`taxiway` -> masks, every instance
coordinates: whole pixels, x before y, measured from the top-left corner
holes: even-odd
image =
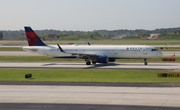
[[[0,103],[36,103],[57,104],[88,104],[109,105],[127,105],[146,106],[167,107],[180,107],[180,87],[163,87],[159,88],[155,87],[113,87],[91,86],[48,86],[24,85],[0,85]]]
[[[150,63],[147,65],[142,64],[144,63],[115,63],[101,64],[91,65],[87,65],[84,63],[52,63],[43,63],[35,62],[31,63],[25,62],[27,63],[11,62],[0,62],[0,68],[42,68],[46,69],[50,68],[59,69],[136,69],[153,70],[180,70],[180,63]]]

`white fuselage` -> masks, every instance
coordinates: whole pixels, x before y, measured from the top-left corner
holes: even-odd
[[[155,47],[143,45],[89,45],[61,45],[62,48],[66,53],[60,51],[57,45],[49,45],[47,46],[27,46],[23,47],[23,50],[31,52],[49,56],[54,57],[64,58],[73,57],[79,57],[79,55],[84,54],[92,54],[102,56],[108,56],[108,58],[130,58],[128,59],[135,58],[154,58],[162,56],[162,52],[158,51]],[[73,53],[78,53],[76,54]],[[71,54],[72,53],[74,54]]]

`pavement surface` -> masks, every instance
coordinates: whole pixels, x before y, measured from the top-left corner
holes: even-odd
[[[42,68],[46,69],[50,68],[59,69],[135,69],[154,70],[170,70],[179,71],[180,69],[180,63],[150,63],[147,65],[142,64],[144,63],[115,63],[101,64],[91,65],[87,65],[84,63],[52,63],[33,63],[35,62],[31,63],[25,62],[27,63],[11,62],[0,62],[0,68]]]
[[[10,108],[14,105],[16,109],[25,107],[25,105],[29,106],[30,109],[32,107],[50,108],[54,106],[56,108],[63,107],[63,105],[67,105],[65,107],[71,108],[75,107],[76,109],[85,107],[87,110],[87,106],[89,110],[91,108],[110,109],[115,108],[115,109],[119,108],[144,109],[155,109],[159,108],[162,109],[166,107],[168,107],[165,109],[175,109],[179,108],[180,110],[180,87],[124,87],[115,87],[93,86],[61,86],[33,85],[0,85],[0,108],[3,107],[11,109]],[[10,106],[7,106],[9,104],[13,104]]]
[[[117,83],[109,83],[101,82],[103,83],[99,82],[97,83],[95,82],[0,82],[0,85],[27,85],[25,86],[32,85],[36,85],[36,86],[38,85],[43,86],[41,85],[45,86],[49,85],[47,86],[97,86],[112,87],[180,87],[180,83],[122,83],[124,82],[120,83],[121,82]]]
[[[90,104],[56,104],[40,103],[0,103],[0,108],[3,110],[179,110],[180,108],[178,107],[165,107],[149,106],[135,106],[131,105],[133,106],[127,105],[106,105]]]

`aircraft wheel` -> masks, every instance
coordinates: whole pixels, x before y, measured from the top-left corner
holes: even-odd
[[[92,64],[95,65],[96,63],[96,61],[92,61]]]
[[[88,61],[87,60],[86,65],[91,65],[91,63],[92,62]]]
[[[146,58],[144,60],[144,65],[147,65],[148,64]]]
[[[149,63],[145,62],[144,61],[144,65],[147,65]]]

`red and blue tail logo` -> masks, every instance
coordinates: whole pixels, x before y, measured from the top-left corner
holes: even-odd
[[[24,27],[25,29],[25,31],[27,39],[29,46],[44,46],[47,44],[44,44],[34,31],[30,28],[32,27]]]

